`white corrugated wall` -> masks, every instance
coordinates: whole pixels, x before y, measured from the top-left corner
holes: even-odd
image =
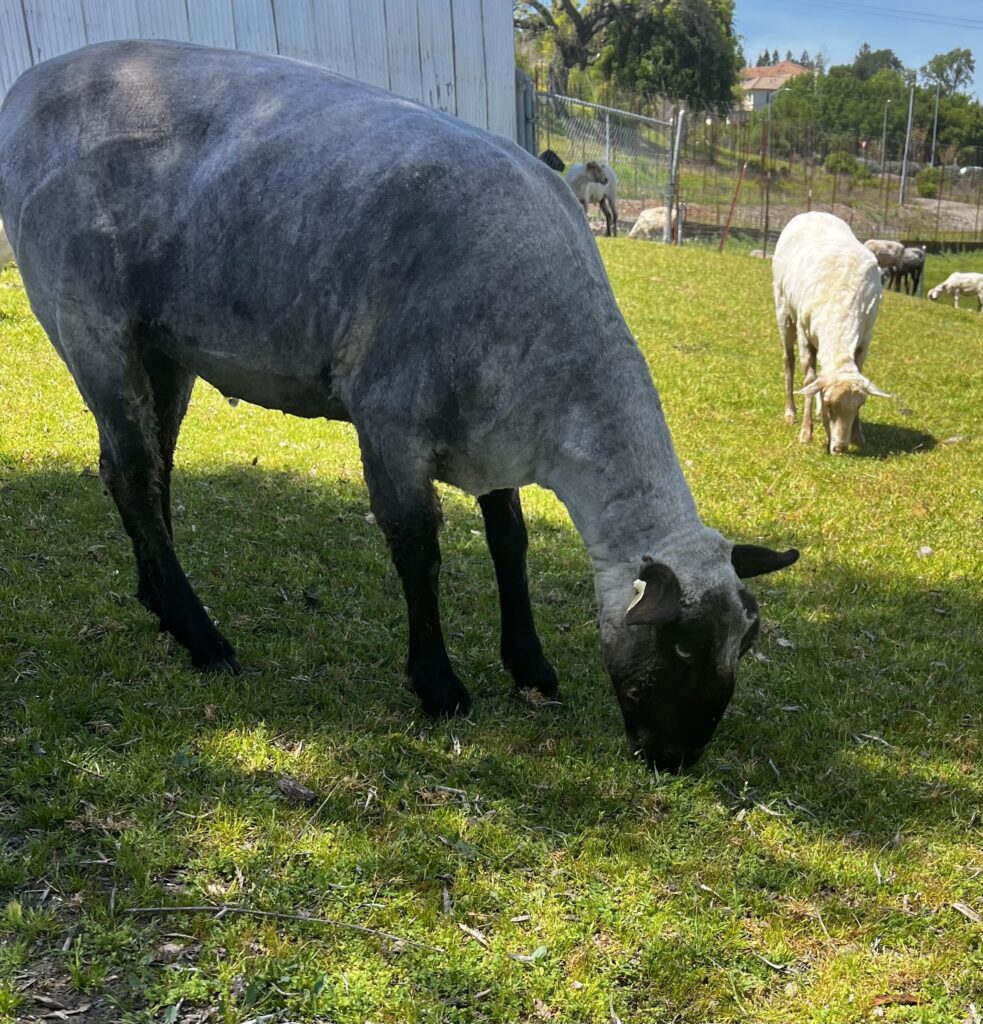
[[[92,42],[131,38],[165,38],[283,55],[309,61],[433,106],[512,139],[516,136],[512,0],[0,0],[0,98],[28,66]]]

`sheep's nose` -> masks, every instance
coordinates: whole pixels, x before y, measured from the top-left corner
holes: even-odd
[[[837,455],[846,453],[848,449],[848,445],[843,443],[838,443],[831,446],[831,454]]]

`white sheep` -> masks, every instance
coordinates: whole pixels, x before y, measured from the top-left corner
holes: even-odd
[[[589,205],[594,202],[599,206],[606,220],[606,236],[617,236],[617,219],[616,196],[617,177],[613,169],[603,162],[589,161],[571,165],[566,174],[567,181],[584,210],[585,214],[589,216]]]
[[[663,241],[666,219],[666,207],[655,207],[642,210],[629,232],[627,237],[647,240]],[[677,217],[674,210],[671,220],[671,230],[675,229]]]
[[[0,268],[14,261],[15,258],[14,253],[3,227],[3,223],[0,219]]]
[[[895,291],[900,290],[900,277],[904,251],[904,247],[901,242],[890,240],[870,239],[863,243],[875,256],[882,273],[882,283],[886,284],[889,290],[893,283]]]
[[[812,212],[794,216],[782,231],[774,253],[773,268],[776,314],[785,349],[786,423],[794,424],[796,416],[793,394],[819,395],[830,454],[843,454],[851,443],[863,444],[859,412],[868,395],[889,397],[862,374],[883,292],[878,263],[870,249],[860,244],[844,221],[828,213]],[[813,429],[812,401],[806,400],[799,441],[811,441]],[[805,379],[803,389],[793,392],[796,341]],[[821,374],[816,373],[817,354]]]
[[[929,291],[928,298],[933,301],[937,301],[942,294],[953,294],[955,307],[959,309],[959,299],[961,294],[973,294],[977,297],[980,312],[983,312],[983,273],[971,272],[953,272],[942,282]]]

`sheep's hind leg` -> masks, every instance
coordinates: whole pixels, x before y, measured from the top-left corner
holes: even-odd
[[[807,443],[812,440],[813,432],[814,396],[804,395],[802,426],[799,435],[799,443]],[[804,350],[805,354],[802,360],[804,378],[803,387],[809,386],[816,378],[816,350],[807,343]]]
[[[382,451],[396,452],[397,463],[377,450],[369,451],[363,441],[362,448],[363,466],[373,512],[385,536],[404,589],[408,615],[409,647],[406,672],[409,685],[418,695],[425,714],[435,718],[467,713],[471,705],[470,695],[453,670],[445,646],[439,617],[439,575],[441,559],[437,536],[440,514],[431,480],[409,480],[401,466],[411,464],[396,444],[387,446]]]
[[[232,647],[217,630],[188,581],[175,554],[162,505],[165,475],[159,432],[160,426],[155,410],[155,389],[135,350],[133,339],[111,324],[99,329],[59,323],[59,333],[67,353],[99,353],[98,377],[89,378],[84,371],[90,363],[84,358],[70,361],[79,387],[100,428],[100,474],[116,503],[136,556],[141,601],[159,616],[162,627],[169,631],[189,652],[196,667],[238,673],[239,665]],[[117,335],[117,347],[114,352],[106,337],[111,331]]]
[[[781,331],[784,347],[785,393],[785,410],[784,417],[787,425],[794,425],[796,417],[796,411],[794,397],[794,380],[796,353],[796,340],[797,334],[795,321],[787,317],[782,323]]]
[[[534,624],[528,589],[526,562],[528,539],[518,489],[493,491],[478,498],[484,519],[487,543],[494,563],[499,592],[501,619],[501,655],[503,664],[512,674],[516,689],[520,691],[532,690],[551,700],[557,696],[557,679],[555,670],[545,657]]]

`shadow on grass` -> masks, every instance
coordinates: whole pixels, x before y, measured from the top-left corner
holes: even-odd
[[[619,713],[600,664],[588,562],[573,527],[531,521],[530,584],[544,646],[561,676],[562,708],[533,710],[517,702],[497,661],[497,593],[476,507],[453,501],[445,511],[443,609],[452,658],[477,699],[471,722],[429,724],[400,684],[405,653],[403,594],[378,530],[365,521],[367,498],[362,485],[239,467],[209,477],[177,474],[174,503],[184,508],[177,530],[178,553],[248,669],[239,680],[196,676],[181,649],[156,636],[155,621],[136,604],[130,547],[98,480],[69,473],[7,473],[0,480],[0,514],[10,528],[0,560],[0,594],[7,609],[0,645],[8,727],[25,738],[0,754],[17,786],[45,786],[45,769],[16,764],[40,750],[71,750],[70,761],[111,753],[176,791],[182,784],[232,798],[247,775],[236,761],[174,764],[174,750],[195,750],[209,734],[260,727],[288,741],[320,743],[337,772],[366,780],[366,790],[412,792],[438,782],[505,807],[510,828],[571,834],[589,828],[616,836],[638,820],[641,768],[628,764]],[[801,565],[772,584],[754,580],[766,625],[780,619],[796,640],[793,648],[774,645],[767,630],[760,647],[767,661],[745,661],[736,699],[701,766],[672,789],[710,784],[731,808],[767,806],[802,826],[879,847],[900,828],[940,829],[979,798],[970,777],[934,777],[933,758],[960,763],[969,733],[979,726],[980,598],[967,583],[928,591],[838,565]],[[77,813],[53,794],[36,828]],[[872,447],[908,432],[868,425]],[[323,811],[359,823],[350,801],[340,800]],[[466,736],[470,756],[456,757],[452,745]]]
[[[864,420],[863,427],[865,438],[865,446],[856,452],[860,457],[882,459],[904,454],[916,454],[929,451],[936,447],[937,442],[933,435],[915,429]]]

